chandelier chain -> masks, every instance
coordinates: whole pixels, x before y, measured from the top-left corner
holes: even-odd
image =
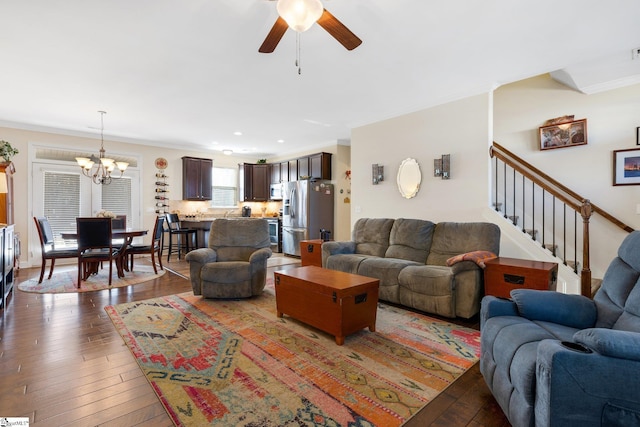
[[[82,174],[92,179],[95,184],[104,185],[109,185],[112,181],[112,172],[117,167],[120,172],[120,177],[122,177],[124,172],[128,166],[128,162],[117,162],[105,156],[104,141],[104,116],[107,111],[97,111],[100,113],[101,123],[101,145],[98,158],[93,155],[89,158],[77,157],[76,161],[81,168]]]

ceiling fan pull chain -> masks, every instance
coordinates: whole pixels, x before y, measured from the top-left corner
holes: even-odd
[[[298,74],[301,75],[301,58],[300,37],[300,33],[296,31],[296,65],[298,68]]]

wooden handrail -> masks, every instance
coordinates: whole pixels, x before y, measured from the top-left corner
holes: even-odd
[[[582,211],[584,202],[588,200],[555,180],[499,144],[494,142],[492,147],[490,147],[490,156],[498,158],[508,164],[520,173],[536,183],[578,212]],[[594,204],[590,202],[591,211],[598,214],[626,232],[633,232],[633,228]],[[560,188],[561,192],[556,190]]]
[[[524,178],[528,178],[533,184],[542,188],[543,192],[547,192],[572,209],[582,217],[583,224],[582,231],[582,267],[580,273],[581,294],[591,298],[590,242],[589,233],[589,224],[592,214],[596,213],[626,232],[632,232],[634,229],[573,191],[530,164],[499,144],[494,142],[490,150],[490,157],[498,159],[504,163],[506,172],[506,164],[514,169],[514,180],[516,171],[523,176],[523,192],[524,190]],[[532,236],[535,240],[535,231],[532,229]],[[508,216],[505,207],[505,218]],[[514,188],[514,199],[515,197],[515,186]],[[524,198],[523,200],[523,211],[524,209]],[[544,212],[543,214],[543,225],[544,223]],[[577,263],[575,269],[577,274]],[[523,231],[525,231],[523,223]]]

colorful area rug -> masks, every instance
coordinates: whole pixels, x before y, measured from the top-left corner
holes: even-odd
[[[80,289],[77,286],[77,269],[61,268],[57,266],[50,281],[47,279],[48,273],[48,265],[42,283],[38,284],[38,277],[22,282],[17,285],[18,289],[25,292],[42,293],[74,293],[103,290],[109,288],[108,281],[108,277],[109,269],[107,264],[103,269],[99,270],[98,274],[90,276],[86,281],[82,281]],[[158,274],[154,274],[153,267],[149,264],[136,263],[133,272],[125,272],[125,277],[118,278],[114,265],[111,288],[116,288],[139,284],[162,276],[166,271],[158,269]]]
[[[186,293],[105,307],[107,312],[175,424],[179,426],[385,426],[399,426],[446,388],[477,361],[480,352],[479,332],[379,303],[375,333],[363,330],[346,338],[343,346],[336,345],[333,337],[288,317],[277,318],[273,286],[270,282],[262,296],[245,300],[230,301],[208,300]]]

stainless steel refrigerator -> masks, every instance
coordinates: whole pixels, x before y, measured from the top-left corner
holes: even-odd
[[[282,249],[284,254],[300,256],[300,240],[319,239],[321,228],[333,233],[334,221],[334,197],[332,184],[319,181],[302,180],[284,183],[282,229]]]

